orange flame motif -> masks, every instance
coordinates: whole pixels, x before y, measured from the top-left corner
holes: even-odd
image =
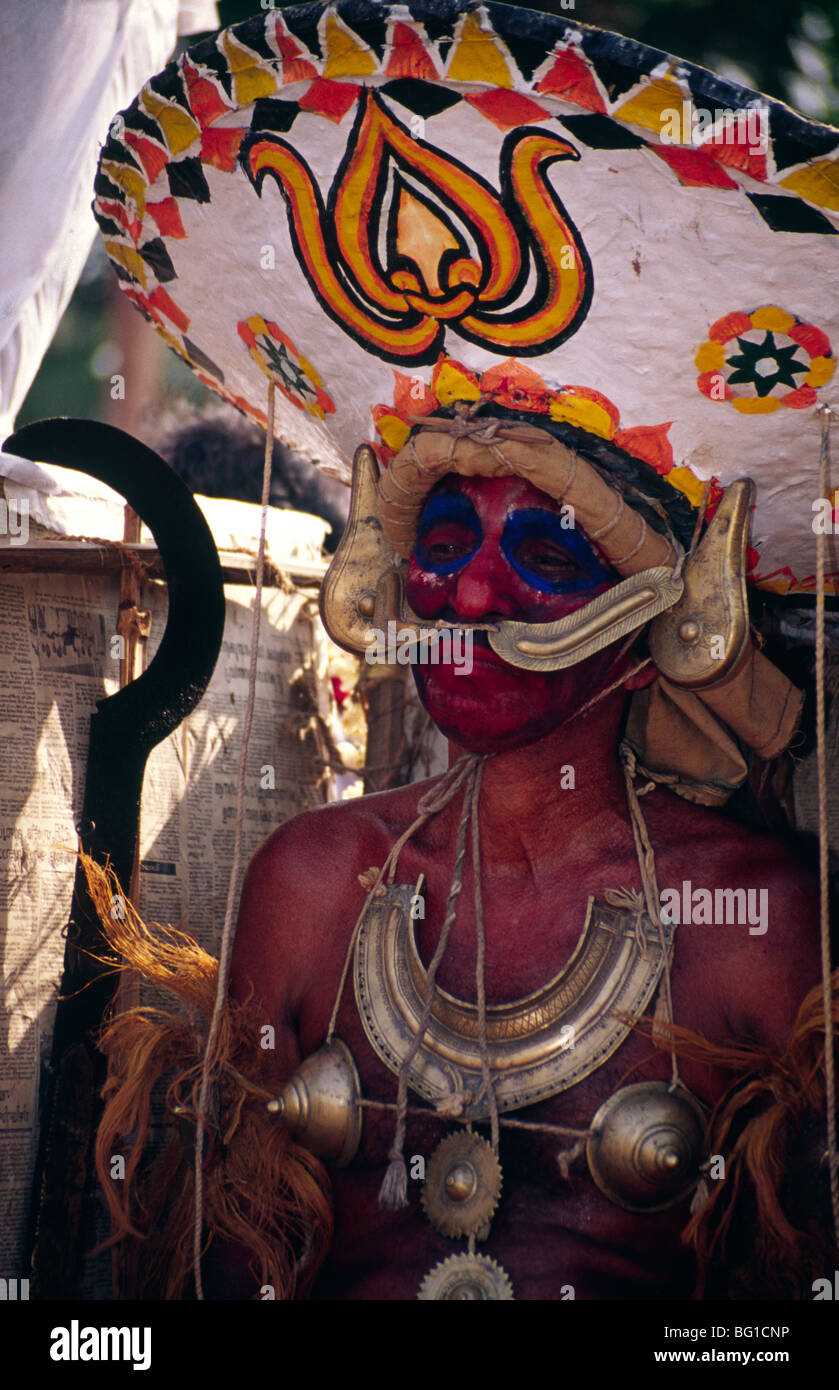
[[[344,156],[324,205],[322,194],[302,156],[277,134],[254,132],[242,143],[240,161],[260,197],[265,176],[274,177],[285,199],[292,242],[299,263],[325,312],[367,350],[388,361],[417,365],[435,361],[444,344],[446,327],[491,351],[525,356],[543,353],[575,333],[586,316],[592,295],[592,271],[582,240],[545,174],[554,162],[580,159],[571,144],[545,130],[524,128],[507,135],[500,154],[499,194],[481,177],[435,147],[413,136],[374,93],[365,89]]]

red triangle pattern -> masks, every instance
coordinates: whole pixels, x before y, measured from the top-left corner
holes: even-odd
[[[555,63],[536,86],[536,90],[547,95],[560,97],[591,111],[606,114],[606,106],[591,71],[583,57],[573,49],[558,52]]]
[[[550,118],[546,109],[528,97],[502,89],[495,89],[476,94],[466,94],[465,99],[498,128],[504,131]]]
[[[428,52],[418,34],[406,24],[398,22],[393,26],[392,39],[392,52],[386,68],[386,74],[390,79],[409,78],[430,81],[439,81],[439,75]]]
[[[672,168],[678,177],[680,183],[686,186],[709,186],[736,189],[738,186],[710,155],[704,151],[688,149],[673,145],[655,145],[651,144],[647,147]]]

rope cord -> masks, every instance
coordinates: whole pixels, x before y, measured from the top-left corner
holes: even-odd
[[[620,756],[623,764],[629,810],[647,913],[658,932],[663,958],[663,971],[661,985],[664,1020],[667,1025],[673,1025],[674,1015],[670,974],[670,952],[665,937],[660,914],[660,897],[656,873],[654,852],[649,837],[639,798],[656,784],[650,782],[639,794],[635,787],[636,765],[635,755],[626,743],[620,745]],[[671,1027],[671,1087],[681,1086],[678,1063]]]
[[[486,1095],[489,1106],[492,1148],[497,1155],[499,1140],[499,1124],[497,1099],[491,1075],[488,1049],[486,1017],[485,961],[485,934],[480,873],[479,800],[484,767],[483,763],[479,763],[475,771],[473,793],[471,797],[471,829],[474,902],[476,923],[476,981],[479,1043],[482,1077],[482,1091]]]
[[[583,706],[567,719],[565,723],[570,723],[581,716],[636,675],[643,669],[652,663],[652,658],[648,656],[639,661],[628,671],[623,673],[609,685],[586,702]],[[618,655],[618,661],[635,639],[636,634],[632,633]]]
[[[196,1300],[204,1301],[201,1269],[204,1198],[203,1166],[204,1138],[212,1056],[218,1036],[222,1012],[226,1001],[230,963],[235,936],[234,917],[237,882],[240,864],[248,748],[254,710],[264,568],[267,513],[270,490],[274,436],[275,387],[273,381],[269,383],[262,486],[260,527],[252,624],[248,695],[243,727],[237,784],[232,860],[220,947],[216,996],[203,1056],[198,1104],[195,1153],[195,1207],[193,1237],[193,1264]]]
[[[518,1120],[499,1115],[498,1123],[501,1128],[517,1129],[581,1139],[586,1139],[594,1133],[591,1129],[584,1129],[552,1123]],[[449,1117],[441,1114],[434,1108],[418,1106],[406,1106],[406,1115],[424,1118],[435,1118],[446,1122]],[[356,1101],[358,1107],[392,1112],[396,1112],[398,1108],[396,1103],[363,1098]]]
[[[369,889],[368,894],[351,934],[325,1040],[327,1045],[332,1041],[351,960],[358,935],[370,902],[376,894],[387,874],[389,884],[393,882],[402,848],[426,822],[446,807],[456,794],[475,762],[475,756],[467,753],[444,774],[440,783],[429,791],[418,803],[418,815],[408,828],[394,844]]]
[[[423,1042],[433,1008],[436,974],[445,952],[456,915],[457,903],[462,887],[466,842],[477,778],[478,758],[473,758],[467,772],[464,800],[458,829],[453,876],[447,902],[443,927],[427,973],[426,998],[417,1031],[400,1066],[397,1093],[397,1121],[393,1144],[389,1152],[390,1163],[380,1188],[379,1205],[386,1210],[396,1210],[407,1205],[407,1174],[403,1154],[406,1126],[408,1072]]]
[[[822,526],[816,534],[816,632],[815,639],[816,681],[817,786],[818,792],[820,923],[820,936],[825,1036],[825,1093],[827,1132],[827,1151],[831,1205],[835,1240],[839,1246],[839,1157],[837,1151],[836,1090],[829,913],[829,884],[828,867],[829,841],[827,811],[824,626],[825,574],[825,530]],[[835,412],[823,405],[819,410],[821,417],[821,441],[819,463],[819,497],[826,497],[831,420]]]

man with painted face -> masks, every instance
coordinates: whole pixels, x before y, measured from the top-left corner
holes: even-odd
[[[536,420],[453,410],[417,429],[378,483],[378,513],[389,550],[378,587],[376,622],[398,575],[391,612],[403,622],[463,627],[473,642],[470,675],[443,661],[414,666],[419,697],[451,745],[449,776],[307,813],[278,828],[253,859],[245,882],[233,963],[233,995],[254,1000],[276,1029],[275,1076],[294,1138],[334,1160],[335,1239],[313,1291],[323,1299],[652,1299],[690,1296],[696,1271],[680,1239],[699,1176],[705,1116],[729,1083],[724,1070],[669,1052],[668,1021],[719,1044],[734,1036],[779,1048],[790,1032],[800,1000],[817,979],[816,894],[786,842],[721,819],[699,787],[702,758],[681,775],[638,774],[636,753],[619,751],[633,694],[645,712],[635,744],[655,765],[655,712],[665,695],[683,713],[697,697],[663,681],[638,634],[646,616],[669,608],[686,583],[692,516],[673,524],[660,480],[613,449],[615,469],[558,440]],[[764,701],[749,633],[695,719],[706,734],[728,708],[728,728],[763,726],[752,745],[788,742],[797,706],[781,678]],[[766,906],[766,919],[721,921],[658,908],[692,886]],[[333,1105],[326,1142],[311,1119],[326,1092],[344,1086],[362,1131]],[[372,611],[369,572],[353,598],[362,630]],[[248,1276],[240,1272],[235,1291],[249,1296]],[[351,521],[343,555],[359,536]]]

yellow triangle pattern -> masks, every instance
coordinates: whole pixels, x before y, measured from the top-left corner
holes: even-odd
[[[839,163],[833,160],[823,160],[795,172],[780,180],[781,186],[788,188],[811,202],[834,211],[839,211]]]
[[[678,118],[679,124],[677,128],[682,131],[684,140],[689,144],[691,131],[689,113],[683,112],[683,102],[690,100],[690,93],[670,76],[652,79],[612,111],[612,115],[624,122],[630,123],[652,131],[659,135],[665,130],[672,130],[674,113]]]
[[[187,112],[180,107],[170,104],[156,94],[151,88],[147,87],[142,92],[142,104],[147,113],[156,120],[161,128],[168,148],[171,154],[176,156],[186,151],[200,135],[200,127]]]
[[[113,241],[106,241],[105,243],[109,256],[137,279],[144,290],[148,287],[146,278],[147,268],[145,262],[135,249],[121,242]]]
[[[374,74],[378,68],[375,57],[367,47],[363,46],[353,34],[341,24],[333,13],[328,13],[326,18],[325,43],[327,56],[323,74],[324,78],[331,79],[346,76],[366,76]]]
[[[274,94],[277,90],[276,80],[268,67],[262,65],[259,56],[241,44],[237,43],[228,30],[222,34],[222,45],[228,61],[233,82],[234,98],[239,106],[247,106],[257,100]]]
[[[123,189],[134,202],[138,216],[142,218],[145,212],[145,199],[147,188],[147,183],[145,177],[140,171],[125,165],[103,160],[101,164],[101,169],[111,181]]]
[[[461,29],[459,37],[453,49],[447,73],[448,81],[472,83],[479,82],[504,88],[511,89],[514,85],[511,67],[506,60],[504,47],[498,39],[482,30],[478,16],[475,12],[467,14]]]

